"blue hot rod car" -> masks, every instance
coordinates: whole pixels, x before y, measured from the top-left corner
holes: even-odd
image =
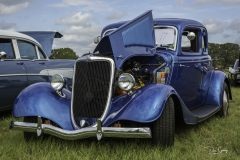
[[[74,69],[73,88],[71,92],[64,88],[64,78],[59,74],[53,75],[51,83],[38,83],[30,86],[20,93],[15,102],[13,113],[13,117],[24,117],[24,122],[11,122],[10,128],[14,130],[20,130],[24,131],[24,139],[29,140],[44,134],[50,134],[65,139],[72,140],[91,137],[95,137],[99,140],[104,137],[129,138],[152,138],[152,142],[161,144],[163,146],[170,146],[174,144],[175,121],[175,117],[181,117],[186,124],[196,124],[208,118],[216,113],[223,117],[228,116],[229,100],[232,98],[230,89],[228,79],[224,73],[213,69],[211,58],[208,54],[208,36],[206,28],[200,23],[196,21],[184,19],[153,19],[151,10],[141,15],[131,21],[112,24],[105,27],[102,32],[101,39],[93,53],[81,57],[75,63]]]

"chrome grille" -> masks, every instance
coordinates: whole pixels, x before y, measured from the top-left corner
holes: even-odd
[[[75,67],[74,79],[72,107],[72,115],[75,121],[80,117],[94,118],[98,118],[102,117],[108,102],[110,89],[112,84],[111,80],[112,78],[111,76],[112,66],[110,62],[105,60],[95,60],[93,61],[80,61],[76,62]]]

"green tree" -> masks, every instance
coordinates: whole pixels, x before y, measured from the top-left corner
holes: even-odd
[[[235,62],[235,60],[239,58],[240,52],[240,46],[237,44],[232,43],[218,44],[214,43],[210,43],[208,44],[209,48],[209,54],[212,58],[214,66],[223,66],[221,67],[225,68],[231,65]]]
[[[69,48],[60,48],[58,49],[53,49],[49,58],[52,59],[76,59],[80,57],[71,49]]]

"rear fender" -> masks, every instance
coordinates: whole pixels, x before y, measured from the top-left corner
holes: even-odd
[[[228,86],[229,90],[229,98],[232,99],[231,89],[229,85],[228,79],[225,73],[218,71],[214,71],[211,81],[210,88],[209,86],[208,94],[206,99],[205,104],[221,106],[222,104],[222,94],[223,86],[224,82],[226,82]]]
[[[138,90],[132,94],[130,95],[126,95],[113,99],[112,103],[111,104],[111,108],[109,113],[105,120],[103,122],[103,126],[108,126],[114,122],[120,120],[126,120],[144,123],[147,123],[152,122],[159,118],[164,108],[166,102],[169,96],[173,95],[171,94],[176,94],[176,92],[172,87],[168,85],[158,84],[150,84]]]
[[[44,118],[46,118],[56,123],[63,129],[69,130],[73,130],[70,113],[71,99],[71,92],[63,88],[63,92],[66,96],[66,98],[61,98],[53,89],[50,84],[51,83],[42,82],[41,83],[37,83],[30,86],[24,89],[19,95],[15,101],[12,113],[14,117],[40,116]]]

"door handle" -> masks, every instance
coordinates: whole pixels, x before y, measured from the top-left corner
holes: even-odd
[[[186,67],[186,65],[180,64],[179,67]]]
[[[17,62],[18,65],[23,65],[25,63],[21,62]]]
[[[43,64],[41,65],[45,64],[45,62],[41,62],[38,64]]]

